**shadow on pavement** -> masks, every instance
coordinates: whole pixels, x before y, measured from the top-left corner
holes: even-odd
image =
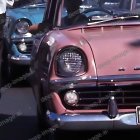
[[[0,140],[27,140],[33,137],[38,134],[37,123],[36,123],[37,121],[35,116],[18,116],[18,117],[6,123],[2,125],[2,124],[1,122],[0,129]],[[8,120],[11,116],[9,115],[5,115],[1,114],[0,117],[0,122],[4,121]]]

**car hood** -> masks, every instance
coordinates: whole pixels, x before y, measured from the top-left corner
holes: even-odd
[[[120,75],[139,74],[140,72],[140,60],[139,62],[140,54],[140,27],[138,26],[114,26],[116,27],[107,26],[107,27],[87,28],[84,33],[84,37],[89,43],[94,55],[95,63],[97,71],[97,75],[100,76]]]
[[[7,15],[13,17],[15,20],[21,18],[26,18],[30,19],[32,23],[37,23],[41,22],[43,18],[43,14],[45,10],[45,4],[43,7],[43,5],[41,6],[29,6],[23,7],[12,9],[7,9]]]

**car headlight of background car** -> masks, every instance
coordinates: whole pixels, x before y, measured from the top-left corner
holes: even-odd
[[[28,27],[32,24],[30,20],[23,18],[22,19],[18,19],[15,26],[16,32],[20,34],[26,34],[28,31]]]
[[[68,77],[73,76],[77,76],[82,74],[86,72],[87,70],[87,59],[83,51],[79,49],[76,47],[69,47],[62,49],[58,54],[56,58],[56,72],[58,76]]]

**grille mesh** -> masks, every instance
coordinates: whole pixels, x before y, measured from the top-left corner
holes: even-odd
[[[64,95],[66,91],[63,91],[63,92],[59,94],[63,104],[67,109],[82,109],[86,110],[95,109],[107,109],[108,103],[108,99],[109,101],[110,96],[114,96],[117,103],[118,109],[134,109],[137,107],[135,106],[140,106],[140,89],[137,87],[133,88],[127,87],[120,87],[122,88],[116,87],[112,87],[107,88],[99,88],[95,89],[91,88],[80,89],[76,89],[76,93],[77,91],[79,95],[79,101],[77,105],[75,106],[71,106],[66,104],[63,100]]]
[[[17,47],[17,48],[20,53],[27,54],[31,54],[33,43],[33,41],[28,41],[24,43],[27,45],[27,50],[26,51],[22,51]],[[21,42],[15,42],[16,46],[18,46]]]

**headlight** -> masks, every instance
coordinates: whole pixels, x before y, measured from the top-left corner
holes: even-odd
[[[60,51],[57,56],[56,63],[57,63],[56,66],[57,66],[56,71],[57,75],[62,76],[68,77],[71,76],[75,76],[81,74],[82,74],[86,71],[87,67],[87,63],[86,59],[87,60],[84,54],[80,49],[72,47],[71,47]]]
[[[27,19],[19,19],[16,24],[15,27],[17,32],[21,34],[26,34],[28,32],[28,28],[31,24],[31,22]]]
[[[66,92],[66,94],[64,96],[64,100],[66,104],[74,106],[75,105],[78,103],[79,99],[78,93],[74,90]]]

